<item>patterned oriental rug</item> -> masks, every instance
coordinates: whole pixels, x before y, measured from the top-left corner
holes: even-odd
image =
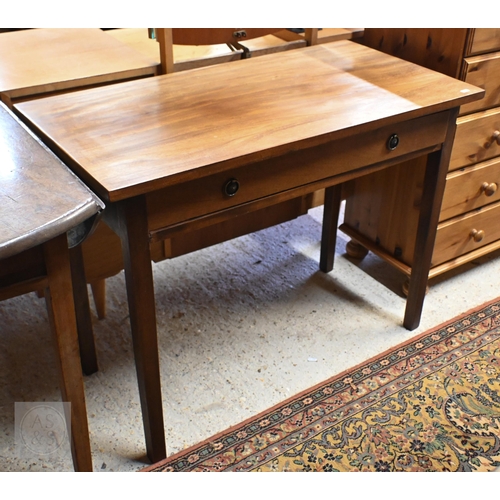
[[[492,471],[500,465],[500,298],[445,324],[433,329],[356,367],[286,401],[263,413],[227,430],[200,444],[185,450],[143,470],[146,471]]]

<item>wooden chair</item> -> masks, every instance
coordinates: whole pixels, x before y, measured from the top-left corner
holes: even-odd
[[[160,45],[161,70],[162,74],[223,62],[220,55],[212,51],[216,48],[229,47],[234,51],[231,59],[254,57],[277,52],[296,49],[301,47],[340,40],[359,38],[363,35],[363,29],[357,28],[328,28],[324,29],[310,28],[295,30],[279,28],[155,28],[153,38],[157,39]]]
[[[294,49],[311,44],[317,29],[311,29],[300,35],[282,28],[168,28],[123,28],[111,30],[108,33],[120,41],[129,45],[149,58],[157,60],[163,74],[233,61],[252,56],[262,55],[274,52]]]
[[[238,60],[242,58],[243,50],[224,43],[210,42],[212,43],[201,45],[184,44],[186,45],[175,44],[170,48],[175,65],[176,71],[191,69],[198,67]],[[156,62],[161,69],[160,47],[156,39],[156,29],[146,28],[120,28],[109,30],[107,33],[123,43],[125,43],[135,50],[142,53],[147,57],[156,61]]]
[[[219,62],[212,57],[198,53],[198,57],[185,60],[176,61],[174,47],[205,47],[226,45],[238,54],[238,59],[250,57],[253,52],[246,46],[247,42],[260,39],[267,47],[265,51],[261,50],[258,55],[302,47],[307,45],[306,39],[294,33],[288,32],[282,28],[154,28],[154,37],[159,43],[161,67],[161,74],[166,74],[182,70],[214,64]],[[270,38],[274,41],[269,42]]]
[[[67,416],[71,433],[71,447],[75,471],[92,471],[92,463],[80,355],[81,351],[89,360],[96,357],[92,337],[83,339],[80,347],[77,332],[77,317],[74,304],[72,282],[82,285],[81,278],[75,281],[71,278],[81,272],[80,243],[90,229],[96,216],[103,207],[102,203],[45,147],[18,121],[5,105],[0,103],[0,141],[3,167],[8,174],[3,176],[0,188],[0,301],[38,289],[44,289],[50,326],[56,349],[61,392],[63,401],[71,403],[71,414]],[[83,290],[79,290],[78,294],[86,296],[86,285],[83,279]],[[86,366],[87,370],[91,371],[96,367]]]

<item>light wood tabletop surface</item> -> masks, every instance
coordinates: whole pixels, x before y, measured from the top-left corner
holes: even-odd
[[[0,37],[0,96],[4,101],[31,98],[36,95],[101,84],[115,81],[155,75],[159,63],[116,39],[98,28],[40,28],[2,33]]]

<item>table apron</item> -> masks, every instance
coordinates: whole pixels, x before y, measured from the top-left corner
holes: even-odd
[[[391,164],[409,155],[433,148],[439,148],[445,138],[449,120],[449,111],[382,127],[376,130],[355,135],[310,148],[289,152],[282,156],[246,165],[163,188],[146,195],[148,222],[148,228],[151,233],[160,233],[167,228],[211,214],[241,206],[246,206],[256,201],[303,187],[311,186],[311,191],[323,184],[334,184],[336,177],[342,178],[351,172],[362,170],[366,167],[379,164]],[[240,187],[234,196],[228,196],[224,191],[224,187],[230,179],[236,179]],[[399,138],[399,145],[392,151],[387,146],[387,141],[395,133]]]

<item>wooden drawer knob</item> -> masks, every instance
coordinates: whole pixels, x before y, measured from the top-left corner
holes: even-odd
[[[491,183],[485,182],[481,185],[481,191],[482,193],[483,191],[486,196],[492,196],[496,191],[498,187],[499,186],[495,183]]]
[[[470,233],[470,235],[476,243],[477,242],[481,242],[483,239],[485,235],[485,232],[482,230],[473,229]]]
[[[496,142],[498,146],[499,144],[500,146],[500,131],[496,130],[492,135],[492,137],[484,144],[484,148],[486,149],[490,148],[493,143]]]

